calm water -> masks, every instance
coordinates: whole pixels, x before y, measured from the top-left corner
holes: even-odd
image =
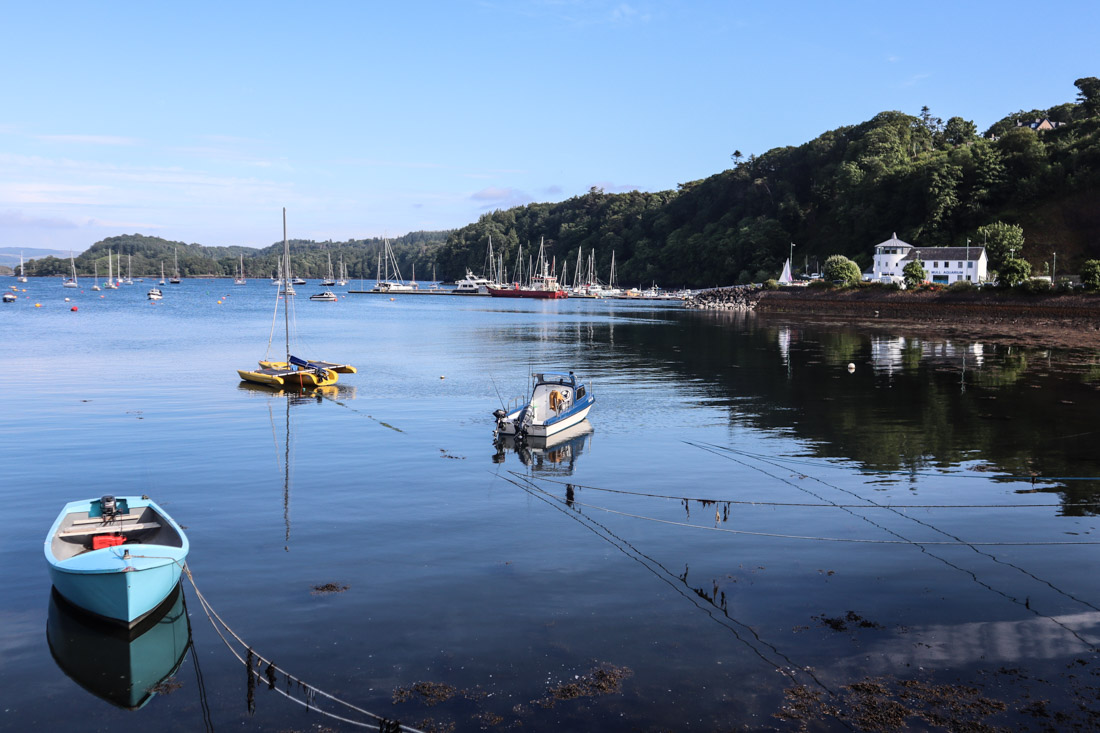
[[[712,730],[798,727],[777,717],[789,689],[858,714],[862,681],[876,679],[878,694],[915,714],[941,713],[1013,728],[1088,724],[1097,705],[1100,598],[1097,558],[1099,360],[1094,353],[1023,350],[1004,344],[937,340],[682,310],[671,304],[577,301],[548,303],[413,296],[347,296],[335,304],[307,302],[317,284],[300,287],[296,322],[301,355],[356,364],[333,391],[302,397],[243,387],[234,373],[265,355],[275,292],[268,283],[186,280],[156,305],[144,300],[149,281],[106,293],[64,290],[54,281],[32,281],[16,303],[1,305],[5,531],[0,536],[0,729],[297,730],[352,727],[314,714],[260,685],[250,700],[245,671],[216,634],[190,586],[184,586],[187,614],[169,613],[150,637],[114,641],[54,607],[41,548],[47,529],[65,501],[107,494],[148,493],[188,529],[195,582],[216,611],[256,652],[313,685],[385,717],[433,730]],[[570,369],[587,378],[598,401],[587,427],[558,444],[519,451],[493,444],[491,411],[525,389],[530,370]],[[964,683],[991,704],[947,711],[935,685]],[[457,693],[436,705],[422,694],[395,695],[418,682],[453,686]],[[798,713],[825,730],[845,725],[808,704]],[[325,582],[348,587],[341,593],[314,593]]]

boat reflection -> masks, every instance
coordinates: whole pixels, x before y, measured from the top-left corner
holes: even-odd
[[[80,610],[51,588],[47,626],[47,641],[56,664],[71,679],[90,693],[118,707],[134,711],[144,707],[157,692],[157,686],[173,675],[182,663],[190,643],[190,629],[181,585],[177,585],[165,601],[138,625],[130,629],[107,623]]]
[[[356,398],[356,385],[331,385],[300,390],[296,389],[284,390],[242,381],[237,386],[238,390],[266,397],[286,397],[291,404],[301,404],[320,401],[327,399],[352,400]]]
[[[499,464],[505,463],[508,453],[515,453],[521,463],[535,473],[550,475],[569,476],[573,474],[575,462],[583,452],[593,432],[593,427],[586,418],[579,423],[547,438],[529,437],[525,440],[521,440],[512,435],[498,436],[494,443],[496,450],[492,462]]]

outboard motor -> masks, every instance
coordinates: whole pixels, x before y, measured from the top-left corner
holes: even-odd
[[[115,497],[111,495],[106,495],[101,497],[100,501],[102,516],[106,519],[113,518],[117,513],[117,506]]]
[[[494,418],[498,421],[504,417],[508,414],[502,409],[497,409],[492,413]]]

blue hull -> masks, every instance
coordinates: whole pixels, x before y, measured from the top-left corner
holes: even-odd
[[[181,546],[158,544],[132,543],[96,550],[87,550],[70,557],[59,558],[50,547],[67,515],[87,512],[95,500],[72,502],[65,506],[46,538],[45,552],[52,584],[66,600],[90,613],[127,624],[134,624],[165,600],[179,581],[189,548],[186,537],[176,523],[151,500],[126,496],[131,512],[150,507],[157,512],[160,523],[176,536]]]

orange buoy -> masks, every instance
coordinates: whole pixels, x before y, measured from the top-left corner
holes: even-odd
[[[69,309],[74,312],[78,311],[78,307],[77,306],[73,306]]]
[[[36,303],[35,306],[37,308],[38,308],[42,307],[40,303]]]

